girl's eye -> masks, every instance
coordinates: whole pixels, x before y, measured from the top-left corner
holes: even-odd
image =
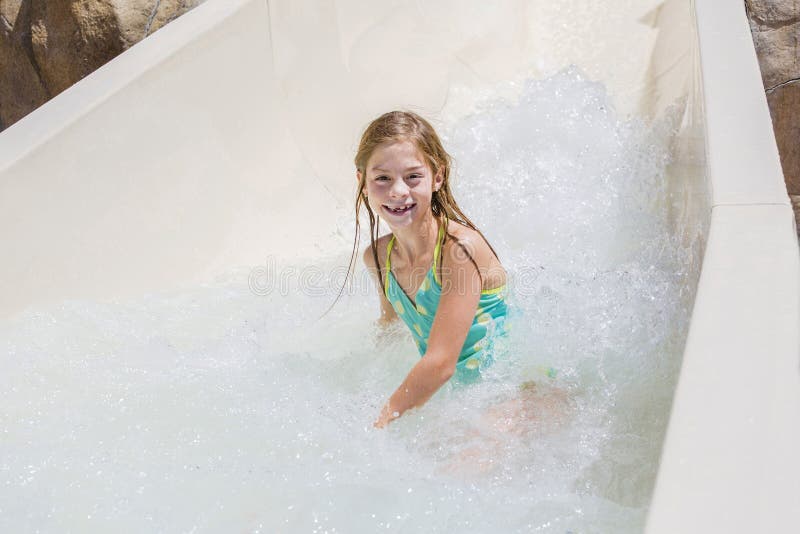
[[[422,175],[418,174],[413,174],[408,177],[411,179],[418,179],[422,178]]]
[[[390,179],[386,176],[382,175],[375,178],[378,181],[384,181]]]

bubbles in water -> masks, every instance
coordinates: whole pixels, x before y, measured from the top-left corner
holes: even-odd
[[[0,426],[0,531],[111,530],[123,525],[137,531],[374,532],[378,530],[441,532],[564,532],[573,531],[634,532],[642,528],[686,328],[685,308],[697,273],[687,273],[688,253],[668,232],[665,174],[676,115],[654,125],[616,116],[603,87],[571,69],[521,87],[518,100],[487,98],[469,117],[447,120],[441,132],[456,162],[455,197],[496,248],[510,276],[513,332],[480,383],[464,387],[448,385],[425,405],[378,431],[371,427],[384,403],[419,357],[403,325],[376,331],[377,295],[364,274],[329,314],[322,316],[339,288],[329,276],[311,284],[299,276],[261,296],[248,287],[248,270],[235,271],[207,286],[113,305],[74,302],[1,325]],[[320,259],[313,268],[331,274],[347,264],[347,250],[340,257]],[[278,265],[280,272],[301,272],[308,265]]]

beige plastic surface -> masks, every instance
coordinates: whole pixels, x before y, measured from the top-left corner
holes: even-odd
[[[352,222],[354,183],[351,159],[360,130],[377,114],[391,108],[411,108],[436,119],[445,107],[451,115],[470,110],[469,94],[507,82],[548,75],[572,63],[606,85],[619,111],[654,118],[679,97],[685,105],[683,126],[676,143],[677,159],[669,171],[670,188],[684,192],[681,209],[673,215],[676,229],[712,226],[676,400],[647,532],[754,532],[753,525],[771,525],[773,531],[792,531],[797,498],[798,401],[798,259],[791,218],[754,55],[741,5],[698,4],[699,53],[695,42],[693,7],[682,1],[522,1],[447,0],[423,2],[208,0],[0,134],[0,319],[68,298],[120,298],[197,282],[237,266],[262,264],[268,255],[307,261],[351,246],[336,229]]]
[[[550,74],[574,62],[608,85],[621,112],[634,112],[646,101],[651,112],[663,107],[663,97],[652,92],[650,55],[658,32],[652,24],[655,2],[622,2],[618,11],[594,3],[511,0],[500,2],[449,0],[418,2],[210,0],[126,52],[0,135],[0,238],[8,261],[0,262],[0,319],[31,306],[56,303],[65,298],[116,298],[196,282],[235,266],[263,264],[267,257],[315,258],[346,246],[338,225],[351,225],[355,183],[352,157],[360,130],[376,115],[390,108],[411,108],[436,119],[445,104],[452,110],[469,110],[470,102],[455,88],[492,89],[499,83]]]
[[[800,302],[798,244],[793,213],[786,193],[760,74],[742,2],[696,1],[696,9],[706,125],[708,170],[713,204],[709,236],[668,432],[648,521],[648,534],[794,532],[800,528]]]

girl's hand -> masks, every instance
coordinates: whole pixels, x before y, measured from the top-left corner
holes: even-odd
[[[399,417],[399,413],[395,411],[393,412],[387,403],[383,408],[377,420],[373,424],[374,427],[379,429],[385,427],[391,421]]]

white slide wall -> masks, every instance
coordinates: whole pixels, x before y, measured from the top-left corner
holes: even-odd
[[[756,57],[742,3],[695,2],[706,121],[707,169],[712,195],[710,231],[681,370],[648,523],[647,533],[725,532],[730,533],[797,531],[800,520],[800,337],[798,243],[793,212],[786,191]]]

